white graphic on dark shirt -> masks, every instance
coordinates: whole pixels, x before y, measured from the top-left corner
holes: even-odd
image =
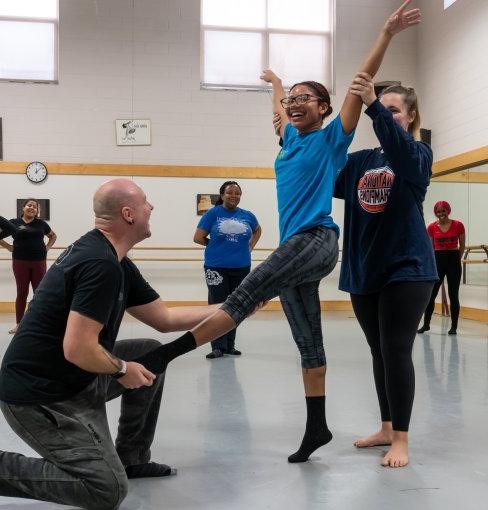
[[[223,280],[223,278],[219,273],[218,271],[207,269],[205,272],[206,283],[210,286],[216,286],[221,284]]]

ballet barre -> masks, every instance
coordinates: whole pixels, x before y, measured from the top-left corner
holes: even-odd
[[[461,261],[462,263],[462,278],[463,284],[466,284],[467,274],[466,266],[469,264],[484,264],[488,263],[488,244],[483,244],[481,245],[474,245],[466,246],[464,254]],[[472,254],[482,254],[486,255],[486,258],[468,259],[468,256]]]

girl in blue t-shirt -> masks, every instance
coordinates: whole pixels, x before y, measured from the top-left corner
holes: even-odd
[[[234,181],[227,181],[222,184],[219,191],[220,197],[215,206],[204,214],[198,224],[194,237],[196,243],[205,246],[204,267],[206,281],[208,289],[208,304],[223,303],[227,298],[250,272],[251,260],[251,252],[261,236],[261,228],[255,216],[252,212],[239,208],[242,191],[238,183]],[[211,342],[212,352],[207,355],[207,359],[213,359],[222,357],[226,354],[233,355],[242,355],[235,347],[236,330],[234,329]]]
[[[338,116],[323,129],[323,120],[332,113],[329,94],[323,85],[310,81],[295,84],[287,97],[280,80],[271,70],[263,71],[262,79],[273,85],[273,109],[279,113],[282,121],[281,134],[284,144],[276,162],[276,180],[278,200],[280,233],[280,245],[264,262],[254,269],[227,299],[220,309],[190,332],[160,349],[170,354],[161,354],[159,362],[163,364],[185,351],[208,342],[235,328],[263,302],[279,295],[301,357],[307,412],[305,432],[300,448],[288,458],[289,462],[305,462],[313,451],[329,442],[333,436],[327,426],[325,414],[325,384],[326,362],[322,338],[320,304],[318,290],[320,281],[333,270],[338,258],[337,228],[330,215],[335,175],[346,163],[348,147],[360,116],[362,100],[348,91]],[[420,22],[420,9],[404,10],[411,0],[407,0],[387,20],[360,70],[373,75],[377,72],[387,47],[395,34]]]

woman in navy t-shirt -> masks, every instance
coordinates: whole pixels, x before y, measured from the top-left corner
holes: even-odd
[[[465,248],[465,229],[463,223],[449,218],[451,210],[450,204],[445,201],[438,201],[434,206],[434,213],[438,219],[427,227],[428,234],[433,244],[439,280],[435,285],[428,305],[425,311],[423,326],[417,332],[422,333],[430,330],[430,323],[435,305],[435,300],[444,277],[447,277],[448,290],[451,316],[451,327],[447,334],[456,335],[460,309],[459,290],[462,273],[461,259]]]
[[[381,147],[350,153],[346,166],[337,176],[334,196],[345,200],[343,252],[339,288],[350,293],[353,309],[371,349],[375,384],[380,408],[382,425],[378,432],[354,442],[358,448],[381,445],[392,445],[382,461],[384,466],[403,467],[408,463],[408,431],[415,390],[415,376],[411,353],[419,321],[431,294],[437,275],[432,245],[426,233],[422,206],[431,177],[432,151],[428,145],[415,140],[420,123],[416,94],[413,89],[397,86],[386,88],[377,100],[371,78],[364,73],[358,73],[351,87],[351,92],[361,97]]]
[[[208,304],[223,303],[226,299],[250,272],[251,260],[251,252],[261,236],[261,229],[255,216],[252,212],[239,208],[242,191],[238,183],[234,181],[225,181],[219,190],[220,197],[215,206],[205,213],[198,224],[194,237],[194,242],[206,246],[204,262],[205,277],[208,289]],[[221,358],[224,354],[235,355],[242,354],[235,347],[236,328],[226,334],[211,342],[212,352],[207,355],[208,359]]]
[[[10,221],[16,228],[15,232],[3,231],[0,235],[0,244],[12,252],[12,265],[17,287],[16,308],[16,326],[9,330],[11,334],[15,333],[24,314],[30,285],[35,292],[46,272],[46,262],[47,252],[55,242],[56,236],[47,223],[38,218],[39,204],[35,199],[28,199],[24,204],[21,218],[10,219]],[[14,238],[12,245],[2,240],[2,239],[10,235]],[[49,237],[47,244],[43,241],[45,236]]]

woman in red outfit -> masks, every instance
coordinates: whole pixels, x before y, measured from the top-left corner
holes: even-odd
[[[29,199],[24,203],[22,216],[9,221],[18,229],[13,233],[4,230],[0,235],[0,245],[12,252],[12,265],[17,287],[16,308],[16,325],[8,333],[15,333],[25,311],[30,283],[34,292],[46,273],[46,262],[47,252],[53,245],[56,239],[56,235],[45,221],[38,218],[39,204],[35,199]],[[14,238],[12,245],[1,239],[10,235]],[[45,236],[49,239],[46,245],[44,241]]]
[[[447,201],[439,201],[434,206],[434,213],[438,220],[430,224],[427,228],[428,233],[432,240],[434,248],[439,279],[433,289],[430,301],[424,315],[424,325],[418,330],[418,334],[430,330],[430,322],[435,304],[435,300],[445,275],[447,278],[451,317],[451,327],[447,334],[454,336],[457,332],[458,319],[460,310],[459,295],[459,289],[462,271],[461,262],[465,247],[465,229],[463,223],[457,220],[450,219],[451,207]]]

